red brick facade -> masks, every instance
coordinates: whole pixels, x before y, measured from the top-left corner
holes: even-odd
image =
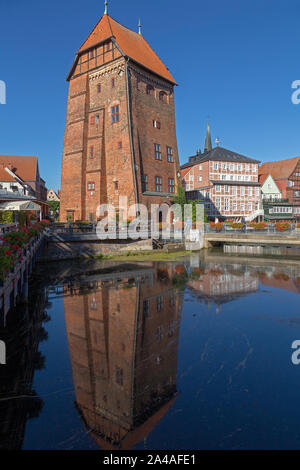
[[[169,202],[177,184],[177,176],[179,165],[175,124],[174,93],[174,83],[167,70],[141,36],[123,27],[105,14],[99,22],[99,31],[105,27],[107,22],[114,28],[112,36],[81,50],[78,55],[68,78],[70,82],[67,111],[62,170],[61,203],[60,220],[97,220],[97,206],[103,203],[113,204],[118,207],[119,196],[128,196],[128,204],[141,203],[147,204]],[[130,41],[136,41],[137,48],[144,47],[147,53],[153,55],[153,67],[155,71],[148,70],[142,65],[136,63],[124,53],[118,43],[118,36],[123,48],[126,44],[126,35],[130,36]],[[162,70],[160,76],[156,71],[160,72],[159,64]],[[88,44],[92,44],[90,35]],[[158,151],[155,155],[155,147]]]
[[[231,156],[231,152],[221,148],[217,148],[199,157],[191,157],[199,159],[193,163],[184,165],[181,171],[183,184],[188,196],[190,191],[196,192],[199,196],[205,200],[208,215],[212,217],[239,218],[246,218],[260,208],[260,186],[258,180],[258,161],[253,160],[243,157],[239,160],[237,156],[234,162]],[[229,152],[229,157],[227,161],[224,155]],[[222,157],[218,161],[218,154]]]

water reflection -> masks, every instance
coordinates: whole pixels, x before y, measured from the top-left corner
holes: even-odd
[[[209,251],[170,262],[119,263],[61,264],[51,269],[39,266],[35,281],[39,286],[32,297],[29,307],[23,307],[9,315],[7,328],[1,332],[0,338],[7,343],[8,365],[0,368],[0,448],[20,449],[29,432],[39,436],[40,442],[27,439],[28,448],[48,448],[47,435],[43,427],[46,421],[54,436],[58,427],[60,436],[51,448],[63,448],[69,437],[75,450],[77,444],[70,431],[84,434],[86,440],[81,442],[82,448],[90,448],[90,443],[100,449],[124,449],[141,448],[151,435],[153,449],[164,439],[164,448],[221,448],[270,446],[272,441],[264,438],[276,430],[278,438],[277,447],[288,445],[292,430],[277,425],[275,410],[284,406],[283,419],[292,423],[297,409],[286,384],[288,376],[296,395],[295,371],[289,359],[289,346],[297,333],[288,329],[298,327],[297,309],[298,301],[294,294],[300,294],[300,261],[279,258],[239,256],[218,251]],[[60,336],[61,361],[64,365],[56,372],[59,321],[63,322],[63,311],[65,318],[66,336]],[[68,369],[72,368],[66,381],[71,383],[72,390],[61,396],[55,390],[60,386],[64,371]],[[47,326],[53,325],[48,339],[42,323],[50,319],[49,315],[54,318]],[[38,351],[41,340],[47,340],[46,358]],[[279,364],[286,375],[282,381],[276,370]],[[293,318],[284,311],[287,297]],[[59,418],[62,409],[70,424]],[[263,409],[269,410],[267,422],[263,418]],[[46,304],[49,292],[54,305]],[[52,372],[43,366],[52,362]],[[34,427],[25,424],[34,417]],[[276,343],[276,362],[272,350]],[[248,423],[256,430],[249,432]],[[268,374],[270,382],[263,383]],[[40,391],[40,398],[34,390]]]
[[[99,446],[104,449],[111,448],[129,449],[147,436],[168,410],[176,397],[177,353],[182,300],[172,285],[173,271],[172,266],[161,265],[156,268],[133,269],[110,277],[100,275],[94,280],[85,280],[85,285],[71,285],[64,292],[64,306],[69,348],[72,366],[77,408],[86,426]]]
[[[0,329],[0,336],[6,345],[6,365],[0,366],[0,450],[17,450],[22,448],[27,420],[39,416],[43,408],[43,400],[38,396],[33,388],[34,373],[38,370],[42,370],[45,366],[45,358],[38,350],[41,341],[47,340],[47,333],[43,327],[43,323],[51,320],[45,312],[46,296],[46,291],[42,288],[36,298],[36,303],[29,306],[23,305],[14,311],[13,315],[9,315],[6,329]]]

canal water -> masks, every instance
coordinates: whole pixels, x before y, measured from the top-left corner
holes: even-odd
[[[37,266],[31,282],[31,296],[29,305],[21,305],[9,315],[6,328],[0,331],[0,339],[6,343],[7,365],[0,365],[0,449],[251,449],[298,449],[300,445],[300,411],[299,402],[300,366],[292,362],[292,343],[300,338],[300,260],[277,257],[207,251],[201,255],[192,254],[173,262],[66,262]]]

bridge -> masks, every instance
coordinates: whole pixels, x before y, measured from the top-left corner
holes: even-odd
[[[256,233],[242,233],[238,232],[234,233],[228,233],[224,232],[218,233],[204,233],[204,247],[207,248],[217,245],[224,244],[234,244],[257,245],[266,246],[264,245],[289,246],[300,246],[300,233],[289,233],[283,232],[273,233],[263,232],[264,231]]]
[[[60,246],[66,244],[72,246],[71,253],[76,245],[85,244],[81,248],[89,251],[94,246],[95,251],[99,252],[100,244],[102,251],[107,252],[118,250],[125,251],[145,249],[147,250],[152,249],[152,245],[157,248],[165,248],[169,244],[180,244],[181,249],[184,249],[184,243],[190,239],[185,231],[175,233],[171,230],[170,237],[165,239],[163,230],[159,232],[159,237],[152,238],[151,230],[141,231],[139,239],[134,241],[122,236],[122,232],[118,231],[110,236],[108,240],[100,240],[97,235],[96,230],[96,225],[87,225],[79,227],[74,224],[59,224],[52,226],[48,236],[48,243]],[[292,225],[289,230],[281,232],[276,230],[273,225],[261,230],[254,230],[251,226],[246,226],[241,229],[234,229],[224,226],[220,232],[217,232],[208,225],[210,224],[205,224],[204,231],[200,232],[201,247],[208,248],[215,246],[226,245],[250,245],[271,246],[300,247],[300,230]],[[196,245],[193,249],[191,242],[186,249],[192,249],[197,250]]]

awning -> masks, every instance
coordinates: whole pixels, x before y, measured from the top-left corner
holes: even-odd
[[[40,211],[41,209],[40,205],[32,201],[10,201],[12,202],[0,203],[0,211],[9,211],[7,210],[16,211]]]

